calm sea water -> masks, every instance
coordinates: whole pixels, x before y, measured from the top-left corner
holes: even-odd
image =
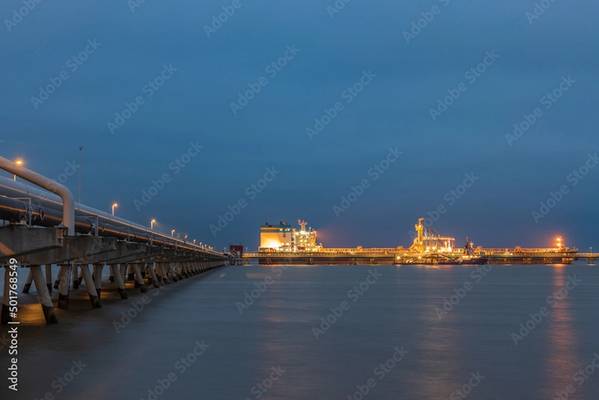
[[[599,399],[599,266],[574,265],[570,266],[528,266],[446,267],[392,266],[228,267],[120,302],[116,297],[105,300],[102,310],[90,310],[85,302],[72,306],[78,310],[60,315],[60,324],[49,327],[35,326],[41,315],[37,307],[22,306],[24,316],[32,325],[21,328],[21,389],[17,396],[1,389],[2,399],[321,399]]]

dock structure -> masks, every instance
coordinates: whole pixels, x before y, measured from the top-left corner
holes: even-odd
[[[134,287],[142,292],[216,268],[226,265],[231,255],[215,250],[210,246],[178,238],[106,213],[74,202],[72,195],[68,188],[0,156],[0,167],[14,175],[14,179],[0,177],[0,220],[4,222],[0,229],[0,265],[5,266],[3,297],[1,311],[1,324],[7,324],[12,320],[8,301],[14,294],[14,279],[10,272],[15,265],[29,269],[22,289],[26,294],[34,284],[47,324],[57,323],[54,304],[63,309],[68,309],[71,294],[84,286],[93,308],[101,307],[102,290],[109,288],[116,289],[123,300],[128,297],[126,283],[132,281]],[[41,188],[16,181],[16,176]],[[104,271],[109,271],[110,279],[103,281]]]
[[[306,224],[302,219],[299,231],[282,222],[275,226],[268,224],[260,227],[260,245],[257,252],[243,251],[242,259],[248,262],[256,261],[260,264],[272,265],[277,264],[364,264],[368,265],[379,264],[399,265],[410,264],[430,265],[453,264],[569,264],[577,260],[587,260],[590,265],[599,258],[599,253],[580,253],[577,249],[566,247],[561,237],[557,237],[555,247],[545,248],[492,248],[476,247],[468,239],[465,248],[455,247],[455,238],[438,234],[425,224],[425,218],[419,218],[414,226],[415,234],[414,240],[409,247],[365,248],[360,246],[351,248],[329,248],[317,242],[317,232],[312,229],[306,230]],[[297,240],[307,235],[311,238],[310,242]],[[297,243],[309,243],[301,246]]]
[[[599,253],[580,253],[575,250],[565,249],[527,249],[523,251],[517,248],[507,249],[482,249],[472,255],[439,253],[418,253],[402,248],[325,248],[315,252],[260,251],[254,252],[248,251],[244,252],[243,257],[244,262],[256,262],[267,265],[286,264],[294,264],[313,265],[322,264],[375,265],[379,264],[394,265],[436,265],[451,264],[466,265],[489,264],[569,264],[577,260],[585,260],[590,264],[599,260]]]

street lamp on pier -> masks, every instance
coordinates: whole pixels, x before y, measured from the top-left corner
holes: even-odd
[[[24,164],[24,160],[21,158],[17,158],[15,161],[15,165],[19,167],[22,167]],[[16,181],[17,175],[16,177],[16,173],[14,176],[13,174],[13,181]]]

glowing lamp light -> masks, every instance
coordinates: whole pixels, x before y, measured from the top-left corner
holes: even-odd
[[[557,236],[555,239],[555,243],[557,248],[561,248],[564,247],[563,244],[563,238],[561,236]]]
[[[25,163],[23,159],[21,158],[17,158],[14,162],[16,166],[20,167],[24,166]],[[17,175],[13,175],[13,180],[16,182]]]

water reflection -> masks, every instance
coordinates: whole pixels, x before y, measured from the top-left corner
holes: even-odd
[[[458,316],[458,312],[450,312],[440,317],[438,312],[443,306],[444,299],[439,299],[439,294],[444,293],[446,297],[452,296],[454,289],[462,284],[456,270],[446,266],[441,267],[435,266],[430,268],[422,269],[423,275],[422,285],[424,293],[421,298],[422,304],[420,315],[418,319],[423,325],[421,329],[423,333],[416,342],[417,349],[411,355],[419,358],[418,370],[426,372],[426,376],[415,380],[418,384],[416,390],[417,398],[432,399],[439,399],[446,398],[460,386],[464,377],[461,372],[459,344],[460,334]]]
[[[548,325],[548,341],[547,358],[545,363],[548,387],[544,394],[548,398],[559,398],[573,381],[573,377],[579,367],[580,361],[577,356],[578,340],[573,326],[572,303],[570,298],[572,290],[575,290],[575,283],[572,276],[568,276],[567,272],[568,268],[564,265],[553,265],[553,279],[552,294],[547,300],[547,305],[550,311]],[[574,399],[578,397],[571,395],[567,398]]]

